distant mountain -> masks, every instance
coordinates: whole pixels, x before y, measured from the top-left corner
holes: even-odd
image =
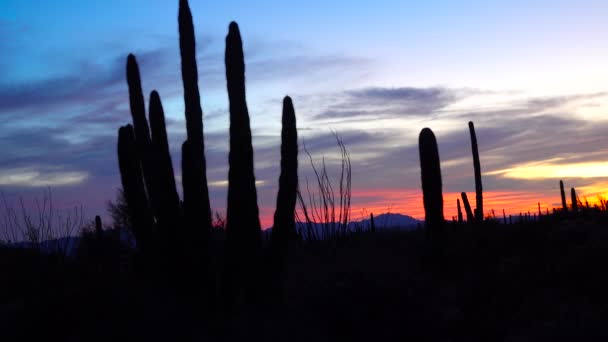
[[[412,230],[417,228],[418,224],[422,224],[423,222],[414,218],[410,216],[396,213],[384,213],[374,217],[374,222],[377,229],[386,229],[388,228],[393,229]],[[370,225],[370,218],[359,221],[353,222],[349,225],[362,225],[365,229],[369,229]]]
[[[377,230],[389,229],[409,231],[417,228],[419,224],[423,224],[423,221],[418,220],[410,216],[394,213],[385,213],[374,217],[375,226]],[[370,218],[349,222],[349,230],[352,231],[363,230],[365,231],[370,229]],[[321,235],[322,228],[322,224],[314,224],[313,227],[317,234]],[[297,228],[305,230],[308,228],[306,223],[296,223]],[[265,230],[265,234],[270,234],[273,228],[269,228]]]

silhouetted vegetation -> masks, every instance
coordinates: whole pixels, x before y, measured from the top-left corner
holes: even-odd
[[[432,232],[438,232],[442,230],[444,223],[442,185],[438,147],[434,133],[429,128],[425,128],[420,132],[419,139],[419,150],[422,188],[423,194],[423,200],[425,212],[425,219],[426,229]]]
[[[481,172],[480,161],[476,136],[473,122],[468,123],[469,127],[471,140],[471,146],[473,157],[474,170],[475,178],[476,202],[475,217],[478,222],[482,222],[484,218],[483,201],[483,193],[481,177]]]

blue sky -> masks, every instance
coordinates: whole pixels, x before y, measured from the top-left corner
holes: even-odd
[[[227,108],[223,62],[224,39],[229,21],[237,20],[243,36],[247,69],[247,92],[256,152],[256,177],[262,182],[258,189],[263,216],[272,214],[276,189],[281,98],[287,94],[293,96],[302,139],[317,157],[334,154],[330,128],[342,133],[352,155],[357,208],[385,208],[420,216],[417,135],[422,127],[432,127],[439,141],[446,193],[473,190],[467,121],[476,121],[487,191],[496,193],[517,192],[530,201],[510,209],[536,205],[533,193],[548,207],[559,201],[555,193],[556,176],[594,197],[608,180],[600,174],[608,155],[606,144],[608,85],[607,3],[603,1],[373,1],[259,1],[190,1],[196,30],[201,92],[211,181],[220,184],[226,178]],[[112,198],[119,183],[115,153],[116,129],[130,120],[124,69],[127,53],[134,52],[139,59],[145,93],[159,89],[168,115],[174,164],[179,164],[179,149],[184,133],[177,27],[177,1],[156,0],[106,1],[2,1],[0,16],[0,138],[0,189],[11,199],[36,196],[46,186],[51,186],[60,205],[84,204],[88,214],[104,212],[104,202]],[[225,201],[225,187],[212,187],[213,207],[221,211]],[[574,170],[564,176],[544,170],[541,178],[533,167],[540,163],[546,168]],[[446,210],[451,211],[455,205],[446,203]]]

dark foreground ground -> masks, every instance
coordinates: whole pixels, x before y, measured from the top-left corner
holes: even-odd
[[[450,226],[445,234],[431,243],[423,232],[396,232],[358,233],[345,240],[301,244],[291,252],[282,292],[269,291],[254,303],[243,307],[228,320],[216,311],[206,313],[201,302],[188,295],[188,284],[181,284],[162,272],[141,271],[136,256],[126,251],[118,253],[104,252],[102,259],[89,255],[67,260],[30,251],[0,248],[0,341],[11,341],[35,339],[71,341],[143,340],[147,341],[222,340],[253,341],[333,341],[339,338],[348,341],[608,341],[608,227],[604,217],[557,220],[552,219],[528,224],[503,226],[490,223],[480,227]]]

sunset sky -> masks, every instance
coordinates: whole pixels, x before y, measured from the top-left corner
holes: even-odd
[[[591,199],[608,191],[608,2],[604,0],[422,1],[400,0],[356,1],[190,1],[197,37],[199,81],[204,115],[206,153],[213,209],[224,211],[227,191],[228,109],[224,68],[224,40],[230,20],[238,21],[244,41],[248,105],[252,125],[258,195],[263,228],[271,225],[277,191],[282,96],[291,95],[296,109],[300,140],[317,160],[334,161],[338,150],[331,130],[339,132],[352,157],[353,217],[358,219],[363,211],[378,213],[388,211],[423,218],[417,138],[423,127],[434,129],[440,150],[446,218],[455,216],[456,198],[464,190],[474,202],[474,176],[467,122],[473,120],[477,130],[487,214],[494,208],[497,214],[534,210],[539,201],[543,209],[560,205],[559,180]],[[165,105],[173,162],[178,176],[185,130],[177,25],[178,1],[158,0],[55,1],[3,0],[0,10],[0,189],[12,203],[22,196],[28,203],[50,186],[59,209],[82,204],[87,215],[105,214],[105,201],[114,199],[120,183],[116,153],[117,128],[131,121],[125,72],[126,56],[134,52],[140,64],[144,93],[157,89]],[[310,175],[306,157],[300,153],[301,183]]]

